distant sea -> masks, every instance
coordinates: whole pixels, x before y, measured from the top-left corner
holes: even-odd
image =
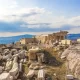
[[[22,35],[10,37],[0,37],[0,44],[7,44],[11,43],[16,42],[23,38],[31,38],[35,36],[33,35],[25,34],[27,35]],[[71,40],[75,40],[79,38],[80,38],[80,34],[68,34],[66,38]]]

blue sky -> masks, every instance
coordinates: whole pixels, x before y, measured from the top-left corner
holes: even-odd
[[[24,34],[39,34],[46,33],[44,34],[55,32],[61,30],[66,30],[70,32],[68,33],[80,33],[80,0],[5,0],[7,1],[3,0],[0,0],[0,36],[12,36]]]

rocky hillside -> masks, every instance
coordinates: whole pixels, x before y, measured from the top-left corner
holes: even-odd
[[[75,44],[77,45],[73,45],[71,46],[62,53],[61,57],[62,59],[66,58],[67,66],[67,74],[73,74],[77,79],[77,77],[80,78],[80,44]]]

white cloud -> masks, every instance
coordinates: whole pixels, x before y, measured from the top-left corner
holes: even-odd
[[[15,33],[14,32],[0,32],[0,37],[9,37],[10,36],[24,35],[24,34],[29,34],[27,32],[15,32]],[[29,33],[30,34],[30,33]]]
[[[80,26],[80,16],[75,16],[77,17],[73,17],[68,20],[68,23],[74,26]]]
[[[80,16],[73,17],[69,18],[67,18],[64,16],[54,16],[54,14],[53,13],[48,11],[43,8],[36,7],[30,8],[23,7],[25,8],[21,7],[23,8],[20,7],[16,8],[18,5],[18,4],[17,0],[0,0],[0,20],[3,21],[11,22],[12,20],[12,22],[17,21],[23,21],[30,24],[43,23],[51,23],[51,25],[47,27],[55,28],[59,28],[65,25],[78,26],[80,26]],[[31,28],[31,27],[35,28],[40,27],[42,26],[36,25],[38,26],[27,26]],[[25,15],[25,17],[22,16]]]
[[[80,33],[80,27],[76,27],[78,28],[73,28],[70,30],[67,31],[70,33],[74,33],[72,34]]]
[[[28,34],[35,35],[45,34],[49,34],[54,33],[50,31],[48,32],[3,32],[5,33],[1,32],[0,33],[0,37],[6,37],[15,36]],[[70,30],[67,31],[70,33],[72,33],[77,34],[75,33],[80,33],[80,27],[78,28],[73,28]],[[56,31],[55,30],[55,32],[56,32]]]
[[[24,21],[25,21],[30,24],[41,23],[48,23],[52,24],[47,27],[56,28],[60,28],[65,25],[70,25],[72,27],[76,26],[80,26],[80,16],[73,17],[69,18],[67,18],[63,16],[55,17],[52,15],[45,16],[48,14],[46,13],[42,13],[44,14],[41,14],[29,17],[24,19]],[[36,29],[36,26],[35,27]],[[40,27],[41,27],[41,26],[40,25]]]
[[[27,34],[37,35],[44,34],[49,34],[54,33],[50,31],[48,32],[0,32],[0,37],[6,37],[15,36]],[[80,33],[80,27],[78,28],[73,28],[70,30],[67,31],[70,33],[75,33],[73,34]],[[56,31],[55,30],[55,32],[56,32]]]
[[[0,16],[2,16],[7,15],[12,13],[12,10],[15,10],[13,9],[18,7],[17,1],[15,0],[0,0]]]
[[[2,15],[0,15],[1,16],[0,19],[0,20],[5,21],[9,21],[7,22],[14,21],[12,22],[17,21],[21,21],[19,20],[26,21],[33,19],[31,18],[36,18],[35,15],[36,17],[39,13],[39,15],[45,13],[45,9],[44,8],[40,8],[36,7],[34,8],[19,8],[18,10],[16,9],[9,11],[11,10],[7,10],[8,13],[5,15],[2,14]],[[4,11],[4,13],[5,13],[5,12]]]
[[[35,24],[31,25],[27,25],[23,24],[19,26],[24,28],[26,27],[29,28],[39,28],[40,27],[39,23],[38,25]]]
[[[0,37],[6,37],[15,36],[28,34],[34,35],[47,34],[54,33],[52,32],[14,32],[16,33],[12,32],[3,32],[5,33],[1,32],[0,33]]]
[[[43,26],[37,25],[34,24],[44,23],[49,23],[51,24],[47,26],[50,28],[60,28],[65,25],[69,25],[71,26],[71,30],[69,30],[70,33],[75,32],[79,32],[79,28],[74,28],[74,26],[77,27],[75,26],[80,26],[80,16],[78,16],[67,18],[64,16],[54,16],[54,13],[48,11],[43,8],[35,7],[31,8],[23,7],[19,7],[19,5],[17,1],[18,0],[0,0],[0,21],[11,22],[18,21],[22,21],[29,24],[33,24],[34,25],[29,25],[27,26],[24,24],[21,25],[21,27],[25,27],[28,28],[26,27],[31,28],[41,28],[39,27],[43,28]],[[11,35],[15,35],[20,34],[22,33],[11,33]],[[0,33],[1,35],[5,33]],[[10,33],[6,33],[9,35],[10,35]]]
[[[15,11],[9,15],[9,14],[6,16],[4,16],[0,17],[0,20],[5,21],[11,22],[12,20],[12,22],[17,21],[22,21],[29,24],[33,24],[34,25],[27,25],[27,26],[24,24],[21,25],[21,27],[25,27],[28,28],[26,27],[31,28],[41,28],[44,27],[40,25],[36,25],[34,24],[44,23],[49,23],[51,24],[46,27],[53,28],[60,28],[65,25],[70,25],[71,29],[72,28],[75,26],[80,26],[80,16],[73,17],[67,18],[64,16],[58,16],[58,17],[53,15],[53,14],[48,12],[48,11],[43,8],[40,8],[36,7],[34,8],[21,8],[17,10],[13,10]],[[22,16],[26,15],[25,16],[25,17]]]
[[[53,14],[49,14],[46,12],[44,13],[32,16],[29,17],[24,19],[24,21],[25,21],[30,24],[41,23],[51,23],[51,25],[47,27],[56,28],[60,28],[65,25],[70,25],[71,27],[76,26],[80,26],[80,16],[73,17],[67,18],[64,16],[57,16],[59,17],[55,16],[53,15],[55,14],[51,15]],[[36,26],[35,27],[36,29]]]

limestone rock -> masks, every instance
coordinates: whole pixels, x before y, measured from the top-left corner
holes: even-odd
[[[79,74],[80,76],[80,44],[78,44],[74,46],[74,45],[71,46],[64,51],[61,56],[62,60],[64,58],[66,58],[68,70],[70,70],[73,74],[74,72],[75,77],[79,77],[80,78]]]

